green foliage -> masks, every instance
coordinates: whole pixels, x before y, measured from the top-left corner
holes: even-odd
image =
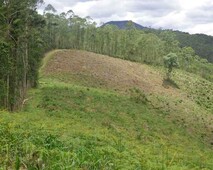
[[[167,72],[167,78],[170,79],[171,77],[171,75],[173,68],[178,67],[179,63],[178,65],[178,58],[176,54],[174,53],[169,53],[168,55],[164,56],[164,66],[168,69]]]
[[[212,165],[212,151],[194,136],[190,136],[186,130],[179,124],[175,124],[169,121],[164,118],[164,112],[149,109],[144,101],[146,95],[141,91],[137,89],[132,90],[134,94],[131,97],[114,93],[99,89],[95,89],[76,85],[59,82],[53,77],[50,79],[43,78],[41,88],[31,91],[30,97],[32,98],[27,105],[24,112],[12,115],[4,112],[0,112],[0,122],[5,122],[0,124],[0,167],[7,169],[23,168],[30,169],[131,169],[159,169],[163,167],[166,169],[201,169],[199,168],[211,169]]]
[[[4,101],[2,100],[4,99],[6,95],[6,90],[7,92],[6,87],[7,87],[4,81],[0,80],[0,101]],[[1,109],[1,105],[3,105],[2,103],[0,106]]]
[[[115,26],[111,25],[107,25],[102,27],[96,28],[95,24],[90,19],[86,18],[81,18],[73,13],[69,18],[65,18],[63,14],[59,15],[45,15],[48,24],[52,22],[53,20],[56,24],[49,26],[47,32],[51,33],[46,39],[52,40],[48,44],[52,46],[51,48],[63,48],[61,49],[68,48],[81,49],[107,55],[138,62],[143,62],[149,64],[163,66],[164,62],[163,57],[169,53],[176,53],[179,57],[179,68],[192,72],[212,81],[211,74],[209,74],[209,70],[213,71],[212,67],[206,66],[210,63],[202,62],[197,62],[201,60],[196,54],[194,50],[190,47],[186,47],[182,48],[179,47],[180,44],[177,39],[177,35],[173,32],[169,30],[163,31],[142,30],[138,30],[133,28],[124,30],[120,30]],[[131,22],[130,25],[131,28]]]
[[[176,53],[180,51],[180,49],[178,45],[179,45],[179,43],[176,38],[176,36],[173,32],[169,31],[162,31],[159,35],[160,38],[164,41],[165,45],[165,49],[164,49],[166,54],[170,53],[171,52]]]
[[[212,169],[212,151],[200,137],[206,132],[202,130],[195,132],[190,129],[201,128],[200,124],[180,123],[171,110],[176,108],[171,107],[170,97],[153,97],[152,103],[153,107],[149,108],[147,95],[139,89],[132,89],[130,97],[126,95],[88,87],[76,86],[77,82],[73,81],[74,85],[63,82],[58,82],[54,76],[47,78],[44,74],[43,84],[39,89],[31,91],[30,100],[24,111],[14,114],[10,114],[4,111],[0,111],[0,168],[5,169]],[[49,5],[42,17],[36,11],[36,6],[40,1],[8,1],[0,6],[0,106],[13,111],[22,105],[28,87],[36,86],[38,81],[38,70],[41,58],[45,51],[55,48],[68,48],[82,49],[138,62],[143,62],[154,65],[165,65],[168,70],[168,77],[170,77],[174,67],[178,66],[177,55],[180,56],[180,68],[198,74],[207,79],[213,80],[212,74],[213,70],[211,64],[195,55],[191,47],[179,48],[179,44],[174,35],[168,31],[158,34],[133,29],[121,30],[111,26],[96,28],[96,24],[92,22],[90,18],[82,18],[69,11],[60,15],[54,14],[55,9]],[[212,111],[212,84],[206,80],[201,83],[193,82],[195,89],[191,88],[191,82],[183,82],[189,86],[182,85],[179,77],[178,85],[185,90],[198,112],[204,108],[207,113]],[[187,129],[185,124],[194,125]],[[176,106],[183,101],[176,101]],[[63,79],[69,79],[64,75]],[[84,84],[88,84],[86,79]]]
[[[164,31],[155,31],[151,29],[138,30],[132,27],[130,22],[128,24],[129,29],[121,30],[114,26],[109,25],[102,27],[97,27],[90,17],[82,18],[74,14],[72,10],[57,15],[53,6],[49,5],[46,7],[43,15],[39,15],[36,11],[36,6],[43,1],[34,0],[29,2],[25,0],[21,3],[14,1],[9,1],[8,11],[5,3],[0,9],[0,20],[2,21],[0,34],[1,38],[0,42],[1,50],[0,58],[1,62],[0,73],[3,72],[0,78],[4,87],[6,96],[2,98],[0,102],[3,107],[13,110],[19,108],[26,93],[27,87],[36,87],[38,83],[38,70],[41,58],[45,51],[53,49],[81,49],[133,61],[146,63],[148,64],[161,66],[165,65],[163,57],[169,53],[176,53],[179,57],[180,68],[199,75],[213,82],[213,66],[206,61],[195,55],[195,51],[190,47],[180,48],[177,39],[177,35],[173,32],[168,30]],[[173,67],[167,67],[169,77]],[[16,11],[21,11],[11,17],[10,14],[16,13]]]
[[[44,12],[44,13],[47,12],[53,12],[54,13],[58,11],[50,4],[49,4],[45,7]]]
[[[3,41],[0,41],[0,61],[1,65],[0,70],[0,76],[3,77],[9,73],[10,68],[10,64],[9,51],[9,44]]]
[[[0,12],[0,20],[1,22],[0,29],[0,80],[1,88],[0,107],[6,108],[11,111],[15,110],[19,108],[26,94],[27,87],[35,86],[37,80],[37,74],[40,63],[41,55],[46,50],[41,48],[40,43],[37,39],[41,39],[41,32],[44,25],[43,18],[37,13],[36,8],[37,5],[43,1],[39,0],[34,0],[30,1],[26,0],[21,1],[23,2],[13,1],[6,1],[1,3]]]
[[[191,62],[192,64],[194,57],[195,59],[195,54],[194,50],[190,47],[184,47],[181,52],[182,62],[182,64],[185,70],[188,70],[190,65]]]
[[[180,76],[180,74],[176,74],[177,77],[174,77],[175,81],[178,81],[181,89],[183,89],[186,93],[187,91],[187,97],[191,100],[192,100],[200,106],[204,108],[205,110],[209,110],[211,114],[213,111],[213,102],[212,104],[213,96],[213,83],[210,82],[204,79],[200,79],[196,77],[190,76],[192,75],[187,75],[182,73]]]
[[[213,42],[213,37],[208,35],[200,34],[195,34],[191,35],[187,33],[176,31],[175,33],[178,41],[180,42],[180,47],[188,47],[188,46],[192,47],[195,51],[196,54],[206,59],[210,62],[212,63],[213,61]]]
[[[146,94],[141,90],[137,88],[132,88],[134,89],[130,89],[130,98],[136,102],[137,103],[148,104],[148,100],[149,101]]]

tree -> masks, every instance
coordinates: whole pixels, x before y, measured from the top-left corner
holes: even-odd
[[[46,12],[51,13],[56,13],[58,11],[50,4],[49,4],[45,7],[44,11],[44,15]]]
[[[166,30],[168,31],[162,31],[159,35],[160,38],[164,41],[165,45],[164,44],[165,50],[164,48],[165,54],[171,53],[169,52],[178,53],[180,49],[179,46],[179,41],[177,41],[176,36],[172,31]]]
[[[181,64],[182,64],[184,69],[187,70],[189,68],[190,64],[192,64],[194,56],[195,56],[195,54],[194,50],[190,47],[184,47],[184,49],[183,47],[181,51],[182,59],[183,60]]]
[[[22,0],[21,2],[12,0],[5,0],[0,2],[0,61],[0,86],[1,90],[0,101],[0,106],[7,109],[12,111],[18,109],[22,103],[23,100],[26,93],[27,88],[31,86],[32,81],[34,78],[30,79],[29,74],[34,75],[38,70],[33,68],[36,62],[38,63],[40,59],[39,57],[41,53],[38,52],[42,51],[38,48],[39,47],[35,48],[37,44],[35,37],[40,37],[40,31],[38,31],[41,27],[36,27],[41,18],[37,17],[39,16],[36,10],[37,4],[44,2],[41,0]],[[34,61],[31,60],[34,59]]]
[[[167,69],[167,79],[170,79],[171,77],[171,75],[173,68],[178,67],[179,63],[178,65],[177,55],[174,53],[169,53],[168,55],[164,56],[163,60],[164,58],[164,65]]]

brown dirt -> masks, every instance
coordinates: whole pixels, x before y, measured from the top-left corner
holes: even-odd
[[[124,91],[135,87],[149,93],[155,93],[173,95],[180,95],[180,90],[174,87],[170,86],[165,87],[163,84],[164,82],[162,74],[149,67],[149,66],[124,60],[110,57],[102,55],[89,52],[73,50],[64,50],[62,51],[57,51],[52,59],[48,63],[45,69],[45,74],[58,74],[63,73],[72,75],[77,76],[92,77],[94,80],[99,81],[99,85],[110,88]]]

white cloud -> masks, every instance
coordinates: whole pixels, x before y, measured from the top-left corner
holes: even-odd
[[[176,30],[187,31],[191,33],[203,33],[213,35],[213,1],[211,0],[115,0],[71,0],[45,0],[46,4],[51,4],[60,12],[64,11],[65,12],[71,9],[78,15],[82,17],[91,16],[97,23],[104,22],[115,20],[132,20],[144,26],[156,28],[174,29]]]
[[[194,27],[188,28],[186,30],[187,32],[194,33],[204,33],[209,35],[213,35],[213,23],[209,23],[207,24],[203,24],[195,25]]]

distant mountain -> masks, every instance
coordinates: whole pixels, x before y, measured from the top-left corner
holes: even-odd
[[[106,23],[102,25],[102,27],[108,25],[114,25],[118,27],[120,29],[127,29],[130,23],[131,24],[136,28],[139,29],[143,29],[147,27],[143,27],[143,26],[132,21],[125,20],[127,21],[111,21]]]

